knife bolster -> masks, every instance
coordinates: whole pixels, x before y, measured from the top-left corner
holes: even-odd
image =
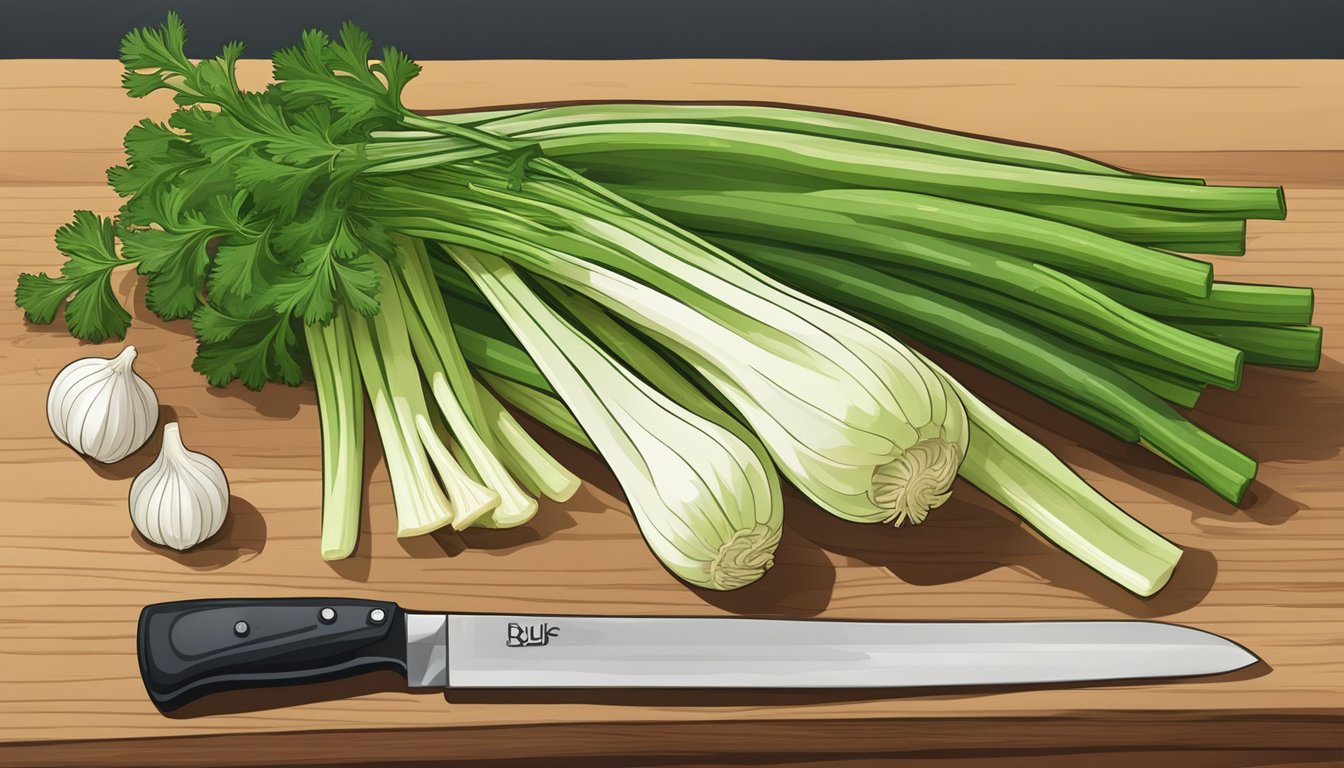
[[[140,671],[149,696],[159,711],[170,712],[204,695],[223,690],[321,682],[383,669],[406,671],[406,638],[405,615],[394,603],[351,599],[283,598],[278,599],[196,600],[150,605],[140,613],[137,642]]]

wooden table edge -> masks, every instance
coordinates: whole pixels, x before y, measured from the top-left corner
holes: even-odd
[[[0,745],[0,763],[45,768],[90,765],[135,768],[154,766],[236,765],[241,766],[394,764],[432,760],[446,764],[505,759],[541,763],[619,757],[721,759],[742,755],[816,758],[898,756],[986,757],[1045,751],[1103,752],[1117,750],[1309,750],[1344,756],[1344,709],[1135,711],[1105,710],[1016,717],[861,718],[676,721],[572,722],[452,727],[256,732],[116,739],[19,742]]]

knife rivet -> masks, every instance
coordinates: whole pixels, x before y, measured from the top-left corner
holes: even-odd
[[[334,623],[337,617],[337,612],[332,608],[326,607],[319,610],[319,619],[322,623],[327,624]]]
[[[249,633],[250,628],[247,622],[241,620],[236,622],[233,628],[234,634],[239,637],[244,637]]]
[[[380,624],[384,622],[386,618],[386,614],[384,610],[380,608],[376,608],[371,610],[368,616],[368,621],[372,624]]]

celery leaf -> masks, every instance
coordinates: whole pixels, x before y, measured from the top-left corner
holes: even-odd
[[[23,308],[28,319],[37,324],[51,324],[66,298],[65,317],[71,335],[98,343],[110,337],[122,338],[129,326],[130,317],[113,292],[110,280],[112,271],[135,260],[119,256],[115,250],[113,222],[87,211],[76,211],[72,222],[62,226],[56,233],[56,246],[67,258],[57,278],[45,274],[20,274],[15,292],[16,304]]]
[[[293,318],[268,312],[256,317],[236,317],[204,303],[193,315],[193,326],[201,342],[191,367],[207,378],[212,386],[224,386],[235,379],[240,379],[247,388],[256,390],[273,381],[295,386],[302,380],[303,368],[300,362],[303,351]]]

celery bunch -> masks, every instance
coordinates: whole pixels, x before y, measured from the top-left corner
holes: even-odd
[[[1216,282],[1211,264],[1176,253],[1243,254],[1247,218],[1284,218],[1283,191],[1276,187],[1216,187],[1197,179],[1156,177],[1124,171],[1061,152],[1006,144],[890,122],[792,109],[726,105],[621,105],[597,104],[444,115],[434,118],[509,138],[533,140],[546,155],[581,165],[590,178],[806,293],[876,320],[886,328],[983,367],[1124,440],[1139,443],[1174,464],[1229,502],[1239,502],[1256,473],[1255,460],[1192,424],[1174,407],[1193,408],[1206,385],[1236,390],[1245,363],[1312,371],[1320,361],[1321,329],[1311,324],[1312,289]]]
[[[143,120],[126,134],[127,164],[108,173],[124,204],[112,223],[82,211],[56,237],[67,260],[59,275],[21,275],[16,297],[31,322],[50,323],[63,307],[70,333],[93,342],[125,334],[130,317],[110,291],[110,273],[130,264],[147,277],[146,306],[164,319],[190,317],[200,343],[194,366],[212,385],[316,382],[323,435],[322,556],[349,556],[358,530],[366,395],[391,476],[401,534],[526,524],[545,498],[565,501],[579,482],[522,429],[501,398],[608,460],[652,551],[677,577],[701,587],[732,590],[760,578],[771,566],[782,526],[781,475],[828,512],[855,522],[918,523],[945,501],[959,472],[1053,541],[1128,589],[1150,595],[1167,581],[1180,551],[1109,503],[1055,458],[899,338],[915,339],[991,370],[1125,439],[1140,442],[1233,501],[1255,473],[1252,460],[1191,424],[1165,403],[1193,406],[1204,385],[1236,388],[1244,362],[1314,368],[1321,337],[1310,323],[1310,291],[1215,283],[1210,265],[1172,252],[1242,253],[1245,218],[1284,215],[1280,189],[1218,186],[1126,172],[1071,155],[875,120],[778,108],[686,105],[585,105],[424,116],[405,109],[400,96],[420,67],[392,47],[371,64],[372,42],[348,23],[335,41],[315,30],[273,56],[275,83],[260,93],[240,90],[233,73],[242,45],[195,64],[183,54],[185,29],[172,14],[163,28],[132,31],[121,47],[131,97],[168,89],[180,107],[165,125]]]

